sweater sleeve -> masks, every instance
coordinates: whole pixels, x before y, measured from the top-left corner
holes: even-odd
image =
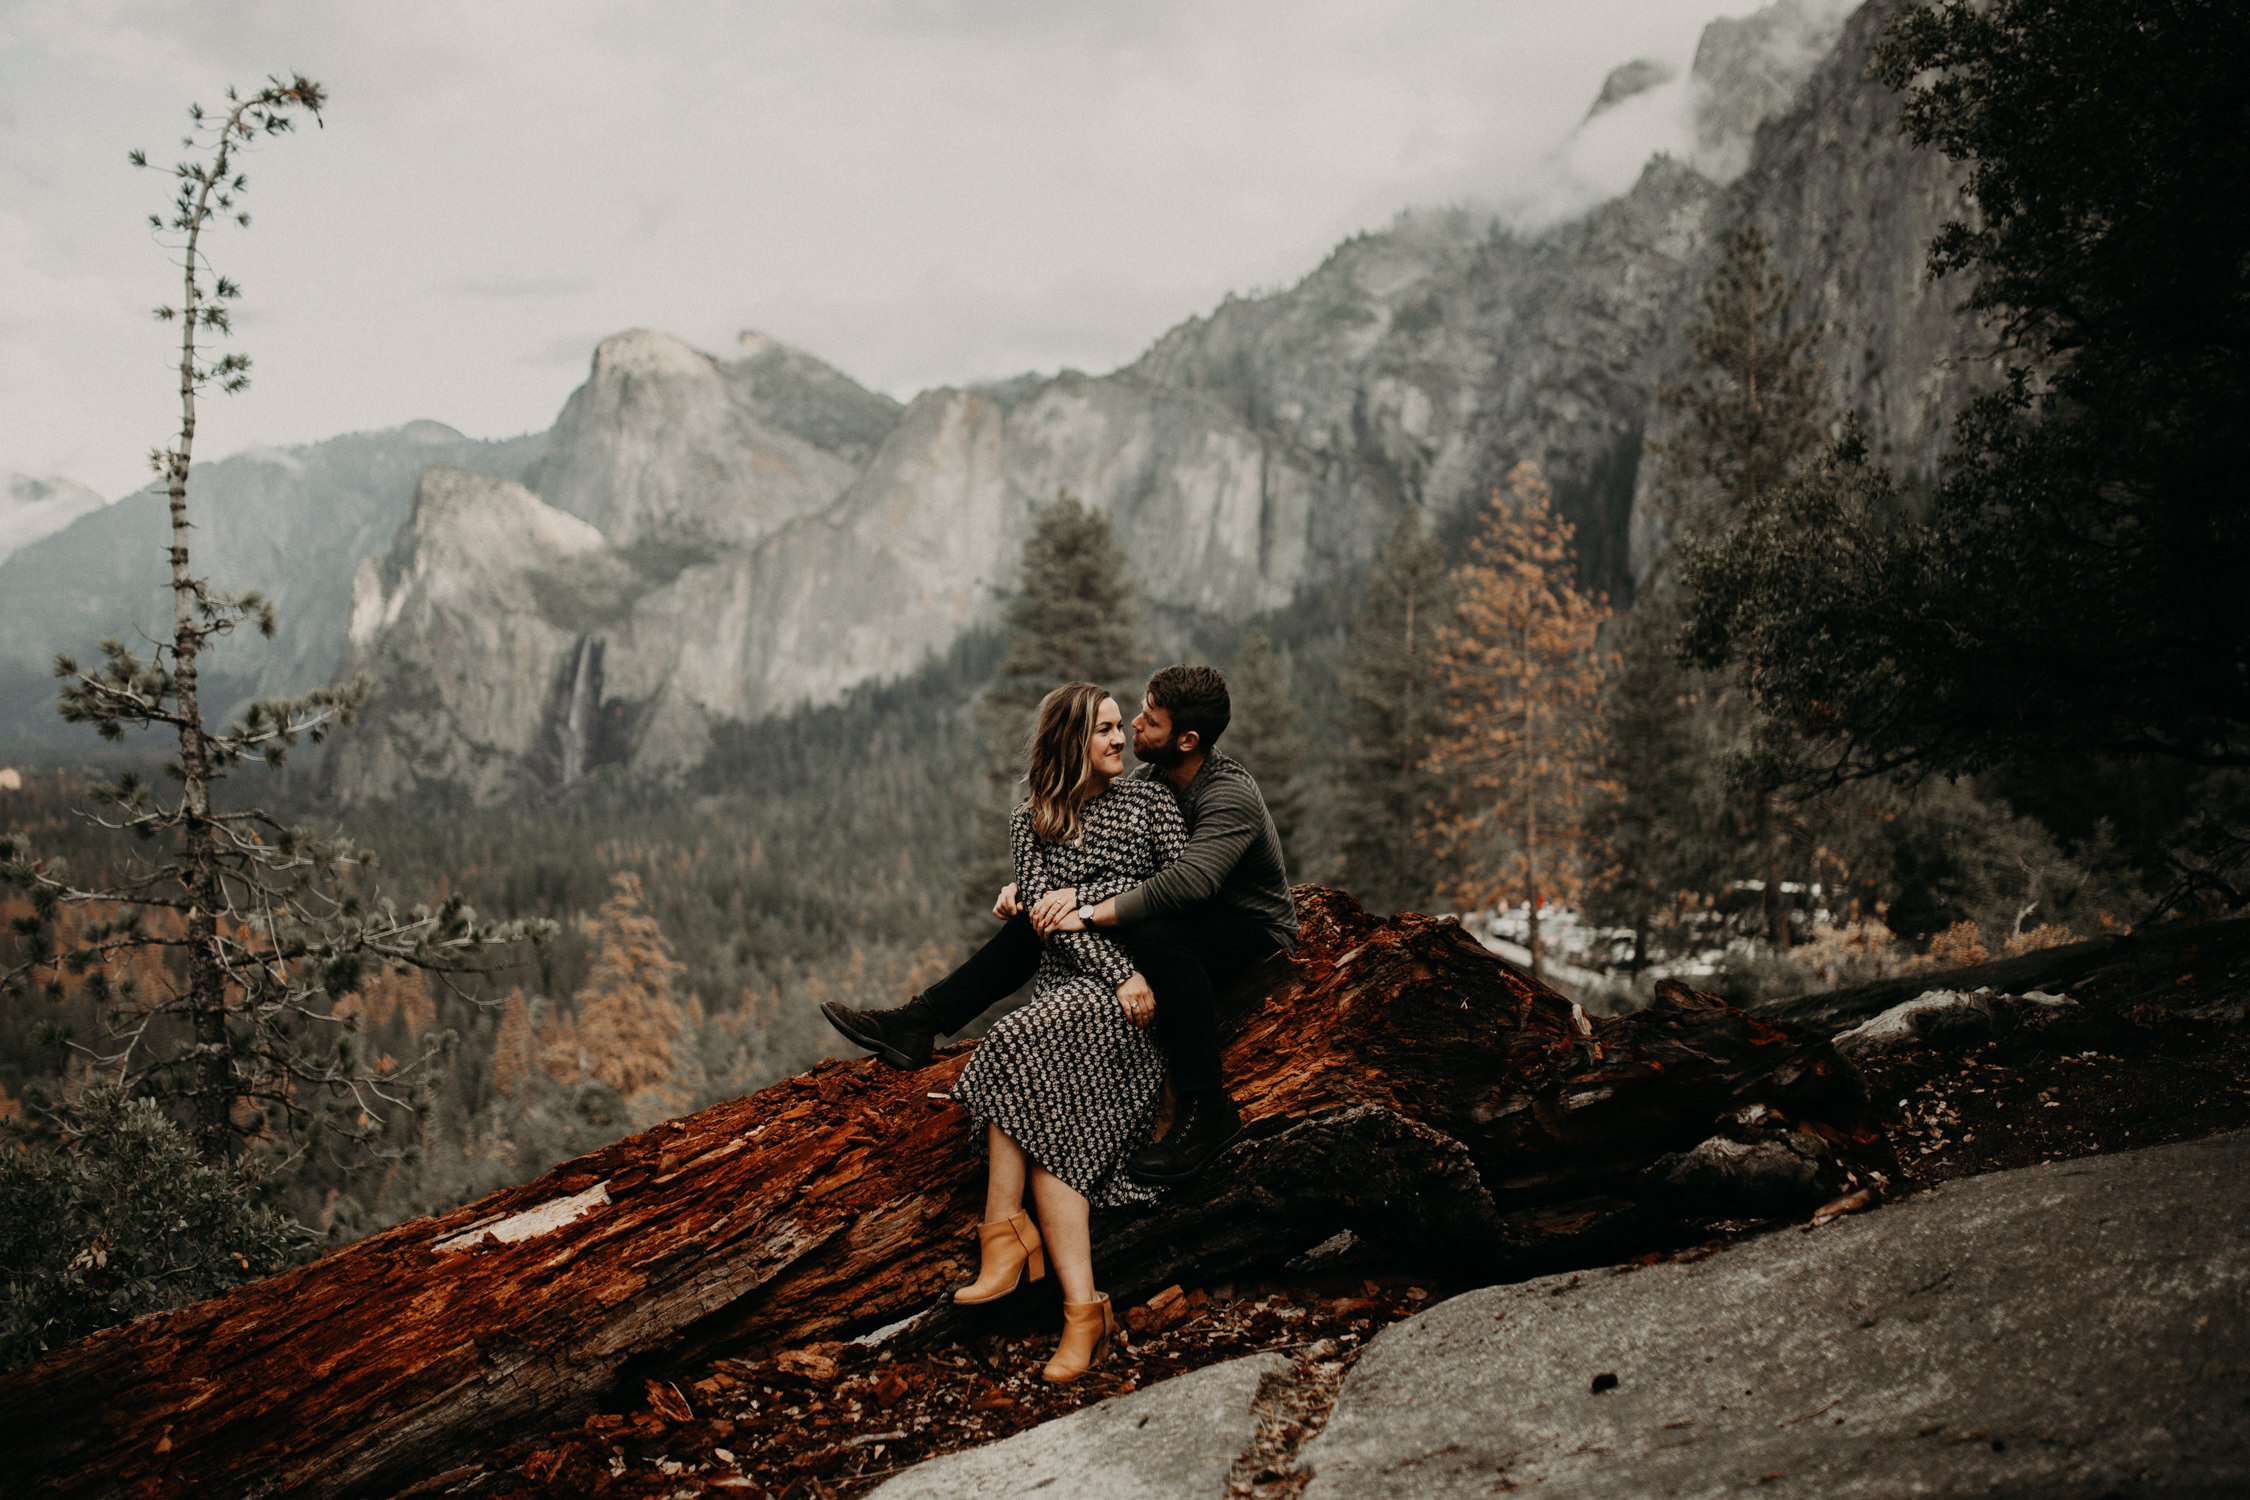
[[[1140,848],[1133,851],[1137,855],[1135,875],[1145,871],[1159,872],[1178,858],[1188,842],[1184,819],[1171,792],[1160,789],[1140,799]],[[1080,968],[1100,974],[1116,987],[1137,970],[1123,944],[1114,937],[1095,929],[1057,936],[1074,944],[1068,948]],[[1097,902],[1133,885],[1133,877],[1108,875],[1079,886],[1080,901],[1087,903]],[[1081,949],[1075,940],[1092,940]]]
[[[1264,834],[1264,822],[1254,790],[1224,782],[1207,793],[1194,829],[1178,856],[1144,883],[1115,897],[1118,922],[1128,925],[1211,899],[1254,841]]]

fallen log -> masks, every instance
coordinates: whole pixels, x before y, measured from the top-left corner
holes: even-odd
[[[747,1097],[662,1125],[450,1213],[403,1224],[225,1297],[107,1331],[0,1378],[0,1427],[12,1493],[134,1496],[387,1495],[434,1477],[513,1435],[578,1421],[618,1379],[627,1362],[727,1348],[750,1356],[914,1319],[942,1327],[948,1289],[971,1272],[982,1176],[959,1109],[942,1100],[970,1050],[960,1046],[915,1075],[836,1061]],[[1376,922],[1345,895],[1302,887],[1303,947],[1238,986],[1227,1026],[1227,1071],[1254,1137],[1156,1209],[1096,1221],[1102,1283],[1123,1300],[1191,1276],[1215,1278],[1282,1260],[1346,1228],[1398,1253],[1447,1261],[1495,1278],[1631,1252],[1679,1211],[1681,1154],[1712,1143],[1786,1144],[1805,1199],[1864,1182],[1891,1165],[1857,1074],[1820,1036],[1760,1020],[1675,984],[1640,1014],[1599,1021],[1487,952],[1455,923],[1410,915]]]

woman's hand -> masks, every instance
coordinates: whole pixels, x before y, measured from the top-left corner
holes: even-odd
[[[1074,931],[1082,929],[1083,923],[1076,918],[1079,902],[1075,888],[1063,888],[1049,892],[1038,900],[1031,909],[1031,920],[1038,935],[1045,939],[1057,931]]]
[[[1155,1013],[1155,995],[1144,976],[1135,971],[1115,992],[1128,1018],[1138,1027],[1145,1029],[1152,1023]]]

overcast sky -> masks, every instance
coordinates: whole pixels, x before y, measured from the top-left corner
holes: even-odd
[[[167,181],[125,165],[135,145],[168,167],[190,102],[218,103],[226,85],[299,69],[331,89],[325,128],[261,145],[250,158],[252,229],[220,237],[213,259],[246,287],[233,344],[256,361],[251,390],[206,408],[199,457],[433,417],[480,436],[546,427],[607,332],[648,325],[725,355],[746,327],[780,336],[901,399],[929,386],[1067,366],[1106,371],[1223,296],[1293,283],[1339,239],[1415,205],[1474,201],[1547,217],[1626,187],[1651,149],[1676,145],[1677,112],[1625,111],[1598,141],[1571,137],[1607,71],[1636,56],[1686,66],[1704,21],[1757,8],[1754,0],[952,0],[352,0],[0,0],[0,470],[69,475],[113,496],[142,482],[145,452],[171,432],[167,335],[146,317],[178,284],[144,219],[167,201]]]

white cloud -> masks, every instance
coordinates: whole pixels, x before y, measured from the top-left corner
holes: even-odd
[[[246,285],[243,348],[257,360],[253,389],[212,409],[199,446],[207,455],[429,416],[475,433],[517,433],[550,421],[602,331],[664,327],[722,352],[745,325],[786,337],[895,394],[1034,367],[1110,368],[1229,291],[1293,280],[1338,239],[1417,203],[1483,201],[1549,215],[1619,189],[1680,127],[1660,89],[1570,137],[1608,69],[1637,55],[1686,64],[1703,20],[1752,0],[1235,0],[778,0],[757,6],[712,0],[389,0],[18,0],[0,6],[0,384],[0,467],[73,475],[112,493],[139,483],[142,452],[166,437],[165,336],[144,315],[171,290],[163,255],[137,227],[165,185],[122,164],[134,144],[167,162],[188,101],[298,68],[332,88],[327,128],[260,146],[251,159],[253,230],[223,239],[216,258]]]

